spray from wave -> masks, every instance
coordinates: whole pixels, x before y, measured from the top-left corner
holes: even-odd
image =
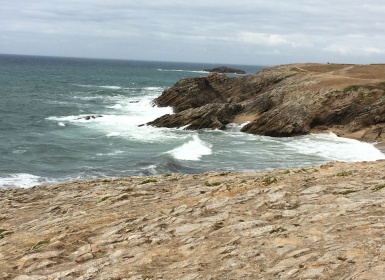
[[[168,152],[167,153],[171,155],[176,159],[181,160],[185,160],[196,161],[200,160],[202,156],[207,155],[211,155],[212,153],[212,148],[211,150],[212,145],[201,140],[198,136],[199,135],[193,135],[191,140],[184,144]]]

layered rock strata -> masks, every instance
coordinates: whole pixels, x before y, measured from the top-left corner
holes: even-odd
[[[190,78],[181,80],[172,87],[164,91],[161,96],[154,100],[154,104],[161,107],[170,106],[174,108],[174,114],[165,115],[147,124],[166,127],[184,127],[188,129],[198,129],[202,128],[223,129],[231,122],[250,121],[241,131],[249,133],[271,136],[291,136],[307,134],[311,132],[330,130],[335,132],[339,135],[367,141],[380,141],[384,140],[385,120],[385,65],[306,64],[293,64],[266,68],[255,74],[239,77],[228,77],[224,74],[211,73],[206,77]]]
[[[385,160],[367,163],[331,163],[316,167],[279,170],[256,173],[207,173],[200,175],[184,175],[176,174],[140,177],[105,179],[35,187],[30,189],[0,189],[0,279],[32,280],[65,279],[292,279],[383,279],[385,270]]]

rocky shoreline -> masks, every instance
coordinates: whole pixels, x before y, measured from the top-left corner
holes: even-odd
[[[385,159],[374,162],[350,163],[334,162],[315,167],[281,169],[263,172],[210,172],[196,175],[168,174],[147,177],[107,178],[89,181],[76,181],[63,184],[39,186],[28,189],[0,189],[0,279],[34,280],[67,279],[301,279],[382,279],[385,272]],[[354,65],[295,64],[267,68],[257,74],[233,78],[213,73],[207,77],[182,80],[154,101],[158,106],[173,106],[174,114],[162,117],[149,124],[157,126],[224,129],[229,122],[250,122],[244,128],[244,132],[276,136],[289,136],[330,130],[339,135],[366,141],[382,141],[385,117],[385,65]],[[380,143],[378,148],[384,151],[384,145]]]
[[[197,175],[168,174],[149,177],[114,178],[34,187],[30,189],[2,189],[0,204],[0,279],[33,279],[219,279],[382,279],[385,269],[385,246],[383,242],[385,229],[385,160],[373,162],[355,163],[331,163],[316,167],[274,170],[269,172],[235,173],[229,172],[215,173],[211,172]]]
[[[213,72],[206,77],[192,78],[181,80],[172,87],[164,91],[162,95],[153,101],[158,106],[172,106],[175,114],[167,114],[147,124],[162,127],[185,127],[185,129],[199,129],[203,128],[224,129],[230,122],[250,121],[241,131],[255,134],[271,136],[289,136],[302,135],[314,132],[334,131],[337,135],[372,142],[380,142],[384,140],[385,120],[385,64],[369,65],[323,64],[291,64],[266,68],[253,75],[229,78],[225,74],[219,75]]]

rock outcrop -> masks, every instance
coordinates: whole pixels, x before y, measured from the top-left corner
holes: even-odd
[[[247,73],[243,70],[238,69],[224,66],[220,66],[222,67],[218,67],[211,69],[204,69],[203,71],[209,72],[224,73],[241,74],[245,74]]]
[[[228,77],[224,74],[210,73],[207,77],[191,78],[181,80],[172,87],[164,91],[154,102],[157,106],[172,106],[175,114],[164,116],[149,123],[149,125],[171,127],[185,127],[189,129],[205,128],[224,129],[229,122],[241,122],[246,120],[250,122],[243,127],[242,131],[250,133],[271,136],[291,136],[308,134],[309,132],[331,130],[341,136],[349,137],[367,141],[380,141],[385,139],[385,94],[385,65],[353,65],[331,64],[295,64],[266,68],[255,74],[239,77]]]
[[[385,247],[384,243],[385,223],[385,161],[363,163],[331,163],[316,167],[280,170],[258,173],[236,173],[228,172],[193,175],[170,174],[147,177],[115,178],[34,187],[30,189],[0,189],[0,279],[32,280],[67,279],[316,279],[383,279],[385,271]]]

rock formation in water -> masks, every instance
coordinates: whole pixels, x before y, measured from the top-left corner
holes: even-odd
[[[245,74],[247,73],[243,70],[238,69],[234,68],[226,67],[227,66],[222,66],[220,67],[219,67],[211,69],[204,69],[203,71],[209,72],[224,73],[241,74]]]
[[[186,129],[198,129],[202,128],[223,129],[231,122],[240,123],[246,121],[250,122],[243,127],[242,131],[250,133],[271,136],[291,136],[307,134],[314,131],[325,131],[330,130],[341,136],[349,137],[367,141],[382,141],[385,137],[385,70],[385,65],[308,64],[293,64],[266,68],[255,74],[239,77],[228,77],[224,74],[210,73],[207,77],[189,78],[179,81],[172,87],[164,91],[153,103],[158,106],[172,106],[175,113],[163,116],[149,123],[149,125],[167,127],[186,127]]]

